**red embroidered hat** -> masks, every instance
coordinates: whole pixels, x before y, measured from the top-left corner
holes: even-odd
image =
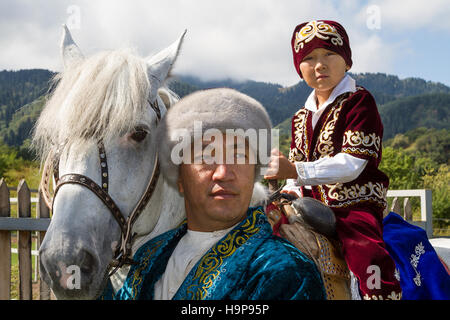
[[[338,22],[327,20],[322,20],[318,21],[315,20],[303,23],[298,25],[295,29],[291,40],[291,44],[293,53],[294,65],[301,78],[300,64],[304,58],[306,56],[312,51],[317,48],[322,48],[333,51],[342,56],[348,66],[352,67],[351,52],[348,35],[343,27]]]

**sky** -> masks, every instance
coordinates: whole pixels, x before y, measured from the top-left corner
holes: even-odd
[[[353,61],[352,72],[379,72],[396,75],[401,78],[416,77],[450,86],[450,2],[446,0],[393,0],[365,1],[347,0],[341,1],[321,0],[156,0],[0,0],[0,69],[13,70],[39,68],[59,71],[63,68],[59,50],[63,23],[68,26],[75,41],[86,56],[100,51],[130,47],[135,48],[138,54],[144,57],[154,54],[171,44],[187,29],[185,40],[173,74],[193,75],[206,80],[230,78],[238,80],[253,80],[280,84],[284,86],[294,85],[300,80],[293,65],[290,41],[295,26],[306,21],[324,19],[339,21],[345,28],[349,36]]]

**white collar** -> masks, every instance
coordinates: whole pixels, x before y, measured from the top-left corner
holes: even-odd
[[[352,93],[356,91],[356,83],[354,79],[347,74],[346,74],[336,87],[333,90],[326,102],[322,104],[322,105],[318,110],[317,108],[315,90],[313,90],[306,100],[305,104],[305,108],[315,113],[316,112],[323,110],[330,104],[340,95],[346,92],[352,92]]]

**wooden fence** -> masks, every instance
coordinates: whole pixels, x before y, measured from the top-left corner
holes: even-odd
[[[403,216],[404,219],[410,223],[420,227],[426,231],[428,238],[432,239],[433,233],[432,204],[432,194],[431,190],[425,189],[414,189],[410,190],[388,190],[387,197],[391,197],[394,198],[390,210]],[[413,221],[411,203],[411,197],[420,197],[421,217],[420,221]],[[400,202],[403,197],[403,203]]]
[[[36,250],[40,247],[46,231],[50,223],[50,213],[43,200],[41,193],[37,190],[30,190],[26,184],[25,180],[21,180],[17,189],[17,199],[10,197],[10,190],[2,178],[0,181],[0,300],[7,300],[11,299],[11,253],[12,249],[11,245],[12,233],[17,232],[17,239],[18,243],[17,247],[19,270],[19,300],[33,300],[32,273],[32,232],[36,230],[38,234],[37,239]],[[390,210],[402,215],[406,220],[419,226],[426,230],[431,239],[433,231],[432,226],[431,190],[389,190],[387,197],[394,197]],[[410,200],[410,196],[419,196],[421,199],[421,221],[412,221],[412,214]],[[44,300],[54,299],[53,295],[44,281],[39,281],[39,299]],[[17,203],[18,218],[11,217],[11,199]],[[36,203],[36,218],[31,218],[31,202]],[[37,198],[31,198],[32,191],[37,194]],[[403,205],[400,200],[400,197],[404,198]]]
[[[31,190],[29,189],[25,180],[21,180],[17,188],[17,218],[11,216],[11,208],[10,189],[2,178],[0,181],[0,300],[7,300],[11,299],[11,243],[13,233],[17,233],[17,244],[19,275],[19,300],[32,300],[33,296],[32,275],[32,232],[36,230],[38,234],[36,248],[38,249],[44,237],[46,231],[50,222],[50,213],[43,200],[39,191],[36,203],[36,218],[31,218]],[[42,300],[48,300],[52,297],[49,288],[43,281],[39,281],[39,298]]]

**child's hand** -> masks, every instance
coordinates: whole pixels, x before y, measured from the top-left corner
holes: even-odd
[[[269,180],[274,179],[291,179],[289,178],[296,179],[297,177],[297,173],[296,169],[295,164],[291,163],[278,149],[272,149],[271,154],[271,160],[269,164],[269,167],[264,178]]]

